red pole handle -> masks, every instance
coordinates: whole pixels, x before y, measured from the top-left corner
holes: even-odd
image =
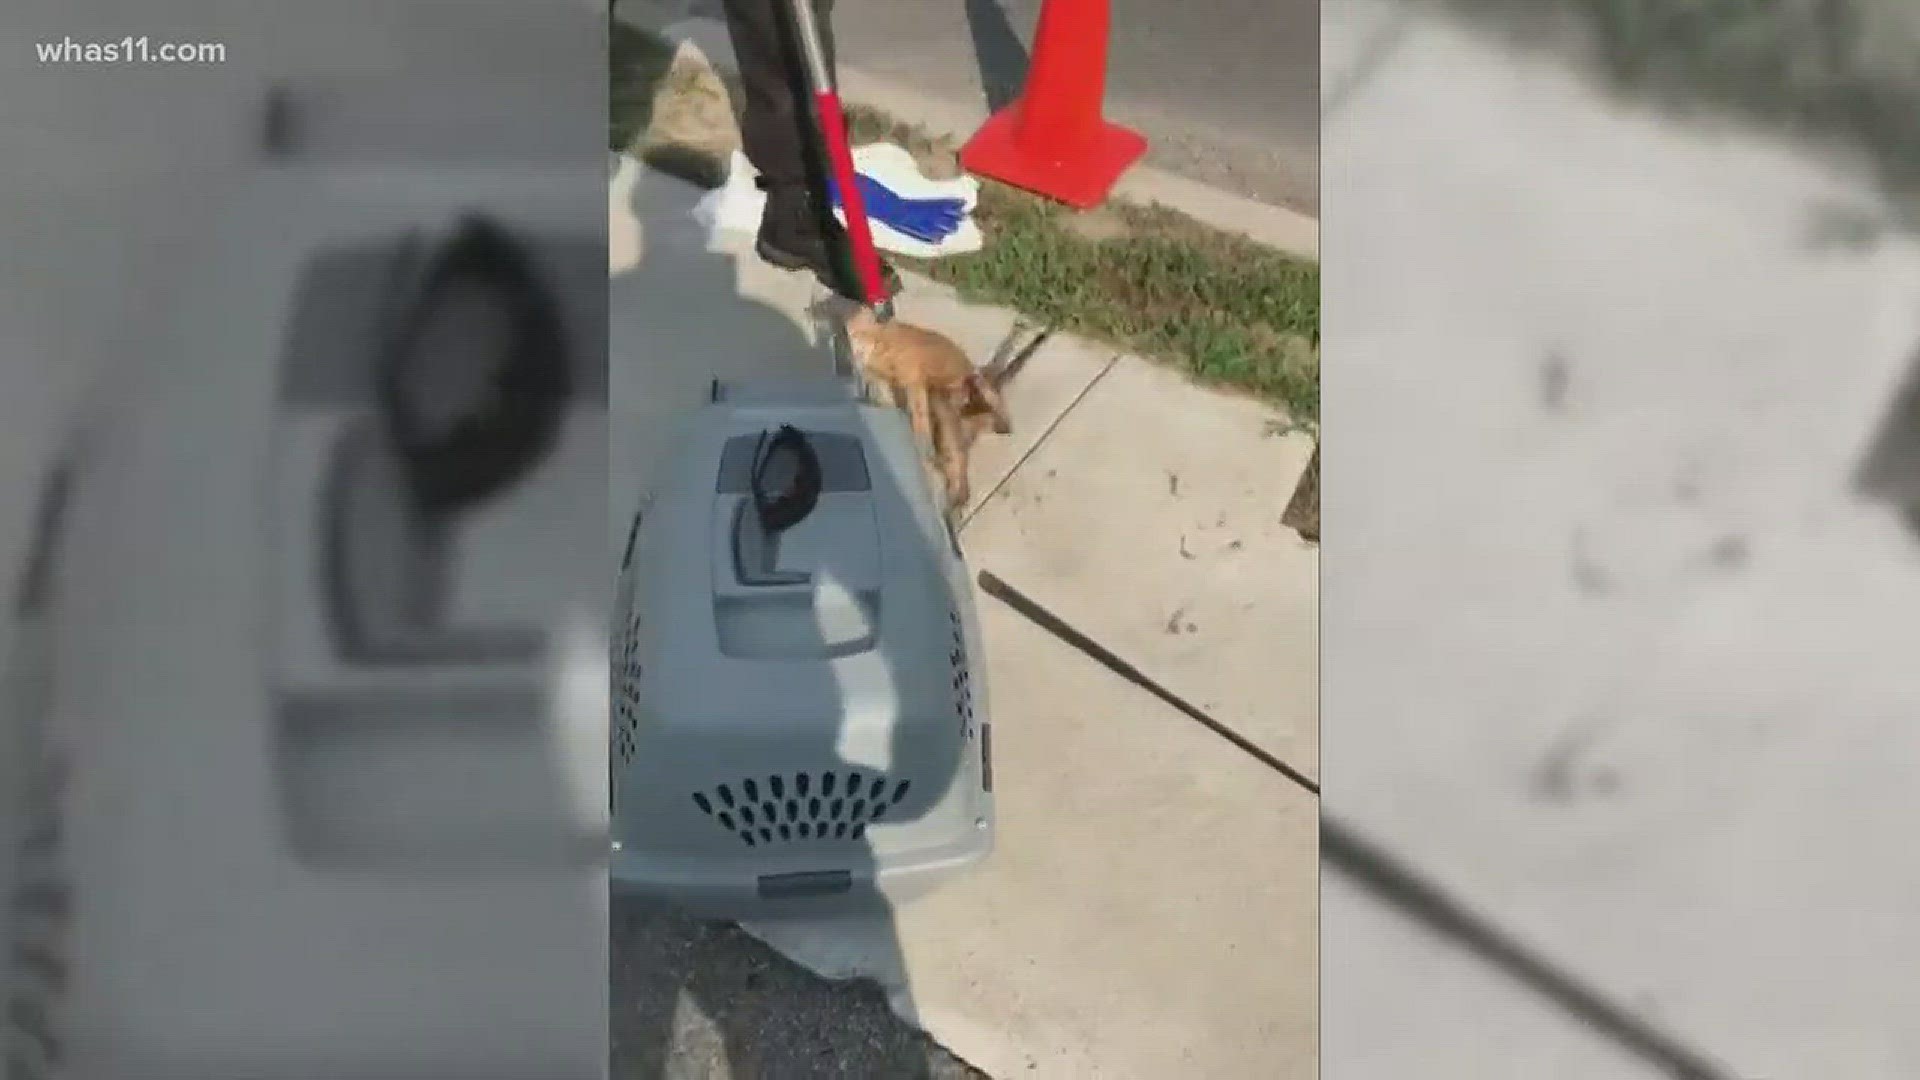
[[[884,321],[891,315],[882,266],[857,181],[844,115],[811,0],[791,0],[792,12],[799,35],[808,82],[814,96],[816,115],[844,212],[851,254],[866,304]]]
[[[859,188],[843,111],[836,92],[823,89],[815,92],[817,114],[843,209],[854,262],[868,307],[879,308],[888,301],[882,265]]]

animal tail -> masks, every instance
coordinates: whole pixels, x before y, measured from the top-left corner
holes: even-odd
[[[1050,337],[1053,331],[1044,327],[1020,345],[1021,326],[1017,323],[1001,342],[981,372],[988,384],[997,390],[1007,385],[1025,365],[1030,358]]]

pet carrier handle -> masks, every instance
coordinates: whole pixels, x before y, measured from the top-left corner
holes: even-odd
[[[892,318],[892,306],[855,169],[844,114],[810,0],[791,0],[791,7],[798,30],[819,127],[845,216],[847,238],[864,301],[882,322]]]
[[[419,233],[408,234],[394,259],[376,359],[378,423],[338,440],[331,452],[322,507],[321,590],[341,659],[363,664],[524,662],[537,658],[545,636],[535,626],[447,626],[447,598],[436,588],[450,559],[459,518],[535,469],[549,455],[575,390],[567,358],[568,345],[558,308],[521,242],[491,218],[467,216],[430,252]],[[471,403],[451,423],[437,422],[424,405],[432,381],[415,350],[449,294],[463,278],[483,285],[510,320],[503,356],[494,359],[483,385],[494,391]],[[369,564],[397,560],[414,595],[392,610],[363,602],[381,578],[368,578]],[[388,453],[401,461],[401,490],[388,491],[366,470]],[[401,531],[381,523],[398,516],[406,523]]]
[[[733,559],[736,579],[745,586],[786,586],[806,584],[812,578],[805,572],[778,570],[779,535],[805,519],[816,506],[823,486],[823,472],[817,453],[799,429],[784,424],[775,432],[763,432],[756,446],[749,476],[750,494],[738,504],[732,530]],[[776,489],[769,491],[767,483],[769,467],[784,455],[792,464]]]
[[[753,504],[763,528],[770,534],[777,534],[791,528],[809,515],[816,505],[823,486],[823,470],[816,451],[800,430],[790,425],[783,425],[774,433],[763,432],[757,443],[750,473],[750,488]],[[791,471],[776,490],[769,491],[766,485],[768,469],[785,452],[792,462]]]

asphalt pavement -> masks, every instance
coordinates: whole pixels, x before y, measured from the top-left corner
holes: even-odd
[[[786,1080],[899,1077],[911,1080],[988,1080],[987,1075],[964,1062],[891,1012],[883,990],[870,981],[829,981],[812,973],[730,923],[702,922],[641,901],[615,901],[610,916],[610,961],[615,1000],[611,1028],[611,1075],[619,1080],[723,1080],[765,1077]]]
[[[1318,209],[1319,139],[1319,5],[1317,0],[1112,0],[1107,97],[1109,118],[1140,129],[1150,140],[1149,164],[1257,199],[1306,211]],[[834,23],[844,62],[929,93],[979,96],[995,108],[1018,94],[1042,0],[837,0]]]

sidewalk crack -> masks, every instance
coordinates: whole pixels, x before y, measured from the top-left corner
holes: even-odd
[[[959,527],[962,533],[972,521],[1013,478],[1048,440],[1066,418],[1077,409],[1090,392],[1104,380],[1125,354],[1116,352],[1044,429],[1034,442],[975,504],[964,515]]]

